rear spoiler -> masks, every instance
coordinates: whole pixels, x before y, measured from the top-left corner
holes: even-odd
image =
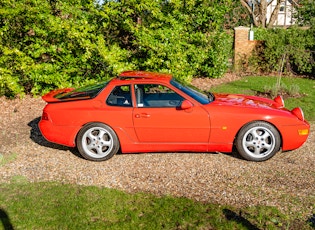
[[[42,96],[42,99],[48,103],[59,102],[61,101],[57,98],[55,97],[58,95],[70,92],[74,90],[74,88],[67,88],[65,89],[60,89],[54,90]]]

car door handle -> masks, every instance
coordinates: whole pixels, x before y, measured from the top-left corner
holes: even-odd
[[[139,114],[135,114],[135,117],[138,118],[149,118],[150,116],[151,115],[146,113],[143,113]]]

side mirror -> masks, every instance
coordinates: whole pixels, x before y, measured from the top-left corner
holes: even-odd
[[[184,100],[181,105],[180,108],[180,109],[185,110],[191,109],[193,106],[193,105],[190,101],[186,100]]]

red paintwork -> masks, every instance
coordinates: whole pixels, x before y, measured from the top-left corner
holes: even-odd
[[[172,76],[171,74],[163,73],[148,72],[144,71],[125,71],[118,76],[122,78],[124,77],[128,77],[149,79],[157,79],[166,78],[164,79],[169,80],[173,77]]]
[[[218,151],[231,152],[237,132],[246,124],[253,121],[265,121],[271,123],[279,130],[282,140],[282,150],[290,150],[298,148],[306,141],[308,134],[300,135],[299,130],[309,130],[310,126],[307,122],[299,119],[290,111],[284,108],[281,100],[272,100],[253,96],[222,94],[215,94],[216,100],[206,105],[201,104],[170,84],[171,75],[137,71],[129,71],[121,74],[118,78],[112,79],[103,91],[97,97],[87,100],[70,101],[59,103],[53,96],[64,90],[52,91],[42,97],[48,103],[44,109],[42,118],[39,124],[40,129],[45,138],[49,141],[68,146],[74,147],[77,134],[84,125],[94,122],[99,122],[109,125],[116,133],[120,142],[122,153],[135,152],[163,152],[180,151],[209,152]],[[171,88],[187,100],[182,105],[182,109],[170,108],[137,108],[134,102],[132,107],[124,107],[108,106],[105,102],[109,94],[115,86],[128,84],[132,85],[132,101],[136,100],[133,84],[140,83],[158,83]]]

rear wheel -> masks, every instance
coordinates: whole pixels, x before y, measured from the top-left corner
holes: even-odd
[[[240,131],[236,139],[236,147],[240,155],[244,158],[251,161],[264,161],[269,159],[275,155],[280,149],[281,145],[281,138],[279,133],[277,129],[269,123],[260,121],[256,121],[248,124],[243,127]]]
[[[113,130],[108,126],[102,123],[92,123],[83,127],[79,132],[77,138],[77,147],[81,155],[86,159],[94,161],[102,161],[107,160],[114,156],[118,152],[120,145],[117,136]]]

